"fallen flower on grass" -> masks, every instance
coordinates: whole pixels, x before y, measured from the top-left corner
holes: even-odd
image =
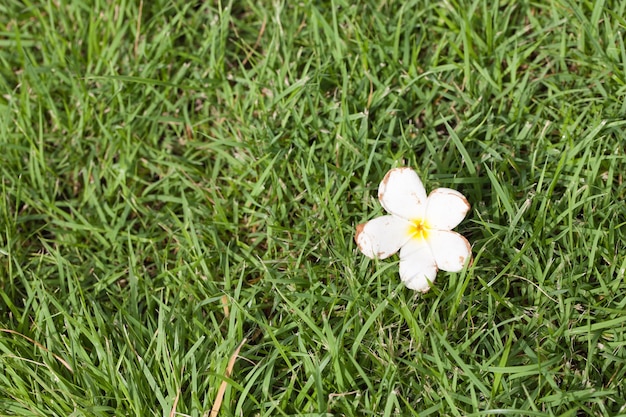
[[[447,188],[436,188],[427,197],[425,189],[417,173],[410,168],[393,168],[386,174],[379,187],[378,196],[383,207],[389,214],[376,218],[356,227],[355,241],[363,254],[370,258],[384,259],[400,251],[400,262],[399,271],[402,282],[411,289],[427,293],[439,269],[450,272],[459,272],[471,256],[471,248],[469,242],[461,235],[451,230],[462,221],[471,207],[465,197],[457,191]]]

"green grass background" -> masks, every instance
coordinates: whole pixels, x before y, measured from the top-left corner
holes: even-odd
[[[0,9],[0,416],[209,416],[221,382],[229,382],[219,416],[486,416],[626,416],[625,150],[626,144],[626,1],[344,0],[203,1],[5,0]],[[450,187],[465,193],[473,208],[458,229],[473,243],[474,264],[459,274],[439,273],[436,287],[424,296],[404,288],[398,277],[397,257],[376,263],[360,255],[353,241],[354,226],[383,213],[375,192],[387,169],[409,165],[419,172],[427,188]],[[245,338],[230,378],[226,371],[230,356]]]

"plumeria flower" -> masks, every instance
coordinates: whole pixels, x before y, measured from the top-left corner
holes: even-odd
[[[370,258],[385,259],[400,251],[399,273],[402,281],[408,288],[426,293],[434,281],[439,269],[450,272],[459,272],[471,257],[471,247],[466,238],[451,230],[461,222],[470,208],[468,201],[460,192],[446,188],[437,188],[427,196],[424,186],[415,171],[410,168],[397,168],[391,170],[386,174],[379,187],[378,196],[383,207],[389,214],[376,218],[356,227],[355,241],[363,254]]]

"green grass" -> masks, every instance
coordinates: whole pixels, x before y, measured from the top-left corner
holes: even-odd
[[[223,381],[228,383],[219,416],[489,416],[626,416],[626,203],[626,45],[626,1],[371,1],[127,1],[7,1],[0,8],[0,416],[209,416]],[[459,274],[440,272],[435,288],[425,295],[414,294],[399,282],[397,258],[372,262],[359,253],[353,240],[354,226],[383,213],[375,192],[387,169],[409,165],[419,172],[428,190],[442,185],[463,191],[474,208],[458,228],[473,244],[474,264]],[[245,338],[231,374],[227,372],[229,358]]]

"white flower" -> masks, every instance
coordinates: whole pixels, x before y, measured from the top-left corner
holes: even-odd
[[[400,260],[399,271],[401,279],[408,288],[423,292],[428,291],[439,269],[450,272],[459,272],[471,256],[471,248],[469,242],[461,235],[451,230],[461,222],[470,208],[468,201],[462,194],[452,189],[442,188],[435,189],[427,196],[424,186],[415,171],[410,168],[397,168],[389,171],[380,184],[378,196],[382,205],[389,214],[369,221],[356,227],[355,241],[362,253],[370,258],[384,259],[400,251]]]

